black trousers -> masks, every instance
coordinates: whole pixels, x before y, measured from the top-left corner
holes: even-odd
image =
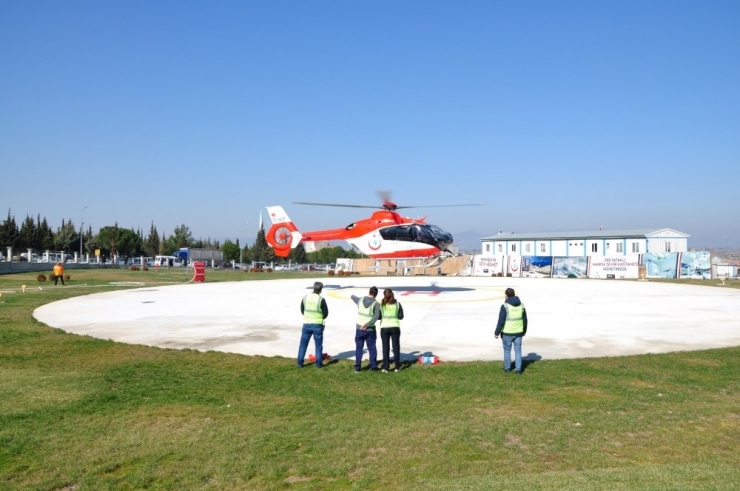
[[[400,371],[401,367],[400,334],[400,328],[396,327],[390,328],[381,328],[381,334],[383,357],[383,369],[389,370],[390,364],[390,344],[392,341],[395,363],[395,368]]]
[[[57,281],[60,280],[61,280],[63,286],[65,285],[63,275],[55,275],[54,278],[54,285],[57,285]]]

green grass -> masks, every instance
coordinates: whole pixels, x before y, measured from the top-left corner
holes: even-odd
[[[0,380],[0,489],[68,490],[103,489],[397,489],[418,486],[427,489],[733,489],[740,480],[740,348],[629,357],[533,362],[521,377],[502,374],[498,363],[445,363],[434,366],[415,366],[400,373],[353,373],[351,360],[335,363],[320,371],[310,367],[298,370],[291,359],[133,346],[68,334],[35,322],[32,309],[49,301],[118,288],[110,282],[182,283],[183,271],[136,272],[120,271],[68,271],[72,278],[67,287],[38,287],[35,274],[0,276]],[[208,282],[290,277],[286,274],[255,274],[208,270]]]

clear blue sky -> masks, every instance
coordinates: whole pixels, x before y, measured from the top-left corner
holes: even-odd
[[[691,234],[689,246],[740,246],[740,1],[433,2],[419,1],[50,2],[0,2],[0,221],[10,209],[18,222],[41,213],[55,229],[66,218],[79,225],[81,210],[94,231],[111,224],[148,230],[151,222],[168,235],[183,222],[199,238],[254,240],[260,207],[282,203],[301,230],[341,227],[367,214],[362,210],[297,206],[293,200],[378,205],[376,190],[390,189],[399,206],[487,202],[486,207],[407,210],[453,233],[475,231],[485,237],[500,230],[523,232],[668,227]]]

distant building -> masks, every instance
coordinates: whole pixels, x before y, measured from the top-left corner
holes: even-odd
[[[504,232],[481,239],[483,255],[495,256],[500,255],[542,256],[576,257],[581,256],[614,256],[650,253],[660,254],[664,253],[687,252],[689,235],[669,228],[662,229],[608,230],[577,232],[508,233]]]

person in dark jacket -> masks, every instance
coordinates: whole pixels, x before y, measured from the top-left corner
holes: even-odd
[[[495,338],[498,339],[500,334],[502,339],[504,354],[504,372],[509,373],[511,368],[511,347],[514,346],[515,358],[515,373],[521,376],[522,370],[522,356],[521,351],[522,339],[527,331],[527,315],[525,307],[512,288],[507,288],[505,292],[506,301],[502,304],[499,314],[499,318],[495,332]]]
[[[376,323],[380,317],[380,305],[376,299],[378,292],[378,288],[374,286],[369,289],[369,295],[361,298],[351,294],[352,301],[358,306],[358,314],[356,324],[356,331],[355,340],[356,344],[355,361],[355,373],[359,373],[361,369],[361,364],[364,346],[367,345],[369,355],[370,371],[377,371],[377,340]]]
[[[312,336],[315,344],[315,364],[316,368],[322,368],[323,358],[323,334],[325,326],[325,320],[329,314],[327,305],[325,300],[321,295],[324,283],[316,281],[313,286],[313,291],[302,299],[300,309],[303,319],[302,335],[299,345],[299,350],[297,358],[297,367],[303,368],[305,354]]]

